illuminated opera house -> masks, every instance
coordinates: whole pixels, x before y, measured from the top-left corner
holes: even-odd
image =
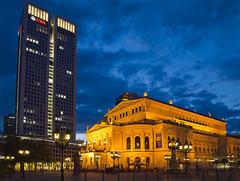
[[[232,136],[228,136],[226,132],[226,121],[213,118],[210,114],[207,116],[175,106],[172,102],[166,103],[150,98],[145,91],[143,98],[129,93],[124,93],[116,105],[104,115],[104,119],[90,128],[86,133],[87,143],[85,148],[81,154],[82,167],[89,169],[120,166],[119,167],[126,169],[136,168],[136,166],[146,168],[165,167],[169,167],[169,160],[174,152],[178,167],[181,167],[186,161],[191,165],[198,164],[204,166],[208,166],[220,160],[224,159],[231,163],[237,163],[240,156],[240,139]]]

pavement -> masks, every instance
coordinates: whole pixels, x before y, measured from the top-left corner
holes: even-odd
[[[231,170],[233,171],[225,170],[227,171],[222,170],[217,172],[213,170],[201,170],[198,174],[193,171],[187,174],[183,173],[173,174],[175,173],[165,173],[161,172],[157,174],[156,172],[126,172],[117,174],[104,173],[98,172],[86,172],[86,175],[83,173],[74,176],[72,172],[65,172],[65,181],[240,181],[240,170]],[[10,177],[5,177],[4,181],[10,180],[15,181],[21,180],[30,181],[55,181],[60,180],[60,172],[26,172],[24,180],[21,176],[21,173],[17,172]]]

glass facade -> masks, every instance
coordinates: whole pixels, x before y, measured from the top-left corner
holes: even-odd
[[[48,12],[32,5],[28,4],[25,8],[19,30],[18,67],[16,111],[17,127],[17,133],[20,135],[29,135],[42,136],[52,138],[52,133],[57,129],[63,126],[71,130],[72,135],[72,139],[75,139],[75,96],[75,88],[76,80],[75,76],[76,52],[76,41],[75,26],[67,21],[67,26],[72,27],[69,29],[65,29],[57,26],[57,21],[59,18],[51,18]],[[55,95],[61,95],[60,98]]]

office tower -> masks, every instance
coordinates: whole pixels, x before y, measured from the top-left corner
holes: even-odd
[[[76,102],[76,30],[74,24],[62,18],[56,16],[52,16],[45,10],[30,4],[26,4],[24,9],[19,27],[18,36],[19,36],[18,55],[18,61],[16,107],[17,133],[19,135],[31,135],[51,138],[53,137],[53,133],[63,127],[71,131],[72,135],[72,140],[75,140]]]
[[[9,135],[7,136],[11,135],[15,135],[16,133],[16,122],[15,115],[13,114],[9,114],[5,116],[4,115],[3,130],[3,135]]]

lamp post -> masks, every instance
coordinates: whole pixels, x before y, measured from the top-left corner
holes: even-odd
[[[119,160],[121,158],[121,154],[119,152],[117,156],[118,162],[118,169],[120,169]]]
[[[96,154],[95,157],[96,169],[99,169],[99,163],[100,155],[98,154]]]
[[[28,156],[30,153],[30,151],[28,150],[19,150],[19,152],[18,152],[20,156],[24,158]],[[21,166],[20,165],[22,172],[22,178],[25,178],[24,162],[23,159],[20,164]]]
[[[104,166],[106,170],[107,164],[107,153],[106,146],[107,142],[105,141],[103,141],[104,148],[105,158],[105,166]]]
[[[165,155],[164,158],[167,162],[167,172],[169,168],[169,160],[171,159],[171,155]]]
[[[65,131],[62,128],[60,132],[56,132],[54,133],[54,137],[56,144],[60,147],[61,151],[61,173],[60,180],[63,181],[64,181],[64,170],[63,166],[64,154],[64,149],[68,146],[71,136],[69,132]]]
[[[171,154],[170,163],[169,165],[171,170],[177,169],[177,164],[176,155],[176,151],[179,147],[179,143],[180,143],[179,139],[176,139],[173,137],[170,138],[169,136],[168,143],[168,148],[171,149]]]
[[[184,152],[185,162],[185,173],[187,173],[187,154],[192,150],[192,146],[191,142],[189,143],[188,143],[187,139],[184,145],[180,145],[179,147],[180,151],[183,151]]]
[[[119,159],[121,156],[121,154],[117,152],[111,152],[110,155],[113,160],[113,168],[115,171],[115,159],[118,158],[118,164],[119,164]],[[118,165],[118,166],[119,166],[119,165]]]

